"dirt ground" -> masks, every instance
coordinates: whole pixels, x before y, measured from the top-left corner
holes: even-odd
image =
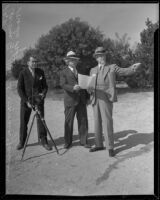
[[[64,130],[64,112],[63,99],[58,100],[52,95],[46,99],[45,106],[45,117],[47,125],[58,147],[60,155],[57,154],[51,140],[50,143],[53,147],[53,150],[49,152],[37,144],[37,132],[36,123],[34,124],[29,141],[29,145],[27,146],[23,161],[20,162],[22,151],[16,151],[16,145],[18,144],[19,130],[20,99],[17,94],[16,89],[16,81],[6,82],[6,154],[6,194],[25,194],[48,195],[73,195],[77,196],[100,195],[123,195],[146,194],[153,194],[154,187],[153,145],[154,147],[153,134],[153,91],[137,92],[133,91],[123,92],[118,95],[118,103],[114,104],[113,114],[114,118],[114,126],[115,146],[116,156],[113,158],[109,158],[107,150],[91,153],[83,147],[79,146],[79,142],[77,128],[77,121],[74,122],[74,130],[73,147],[67,151],[63,150],[64,139],[63,141]],[[89,143],[94,145],[93,118],[92,107],[88,105],[89,135]],[[32,113],[31,120],[33,115]]]

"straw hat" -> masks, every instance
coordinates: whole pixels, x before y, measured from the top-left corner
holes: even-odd
[[[75,52],[71,51],[69,51],[64,59],[65,61],[72,60],[77,60],[78,61],[80,59],[76,56]]]

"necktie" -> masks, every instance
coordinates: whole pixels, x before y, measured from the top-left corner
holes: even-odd
[[[99,72],[102,72],[103,70],[103,66],[101,64],[99,67]]]
[[[73,68],[73,71],[76,78],[77,78],[78,75],[77,72],[76,68]]]
[[[35,77],[35,74],[32,70],[32,76]]]
[[[33,70],[31,71],[33,78],[35,76],[35,72]]]

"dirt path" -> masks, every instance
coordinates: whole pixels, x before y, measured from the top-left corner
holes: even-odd
[[[6,186],[7,194],[17,194],[72,195],[109,195],[142,194],[153,194],[153,118],[153,92],[126,93],[118,96],[118,103],[114,103],[114,115],[115,149],[117,154],[115,158],[109,158],[107,151],[103,151],[92,153],[79,145],[76,119],[74,125],[74,140],[73,147],[66,152],[63,148],[63,136],[64,112],[63,101],[54,101],[51,99],[46,99],[45,106],[45,114],[48,127],[59,149],[60,155],[57,155],[53,145],[53,151],[48,152],[37,144],[37,140],[36,125],[34,125],[31,136],[29,140],[29,145],[26,150],[23,163],[20,160],[22,151],[17,151],[16,146],[18,142],[19,133],[19,104],[20,100],[16,93],[11,90],[12,84],[7,81],[6,100],[6,119],[7,133],[6,141],[7,161],[6,165],[7,173],[7,181]],[[94,144],[93,124],[93,115],[91,106],[88,107],[89,131],[89,140],[90,144]]]

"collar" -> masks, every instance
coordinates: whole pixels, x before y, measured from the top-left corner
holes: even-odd
[[[74,70],[74,68],[70,66],[67,67],[73,72]]]
[[[33,71],[29,66],[28,68],[29,70],[34,77],[35,71],[36,70]]]
[[[68,67],[72,72],[77,73],[77,69],[70,66],[68,66]]]
[[[105,63],[104,65],[100,64],[98,64],[99,69],[100,68],[105,66]]]

